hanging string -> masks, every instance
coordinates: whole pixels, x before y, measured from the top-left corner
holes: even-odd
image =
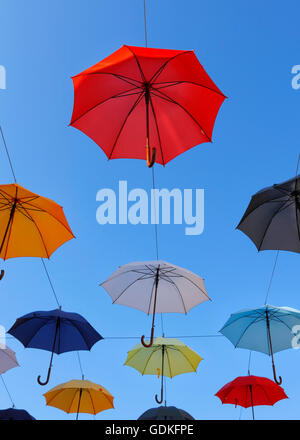
[[[221,334],[217,334],[215,335],[195,335],[175,336],[169,336],[169,338],[179,339],[196,338],[206,338],[223,337],[225,336]],[[108,336],[104,337],[104,341],[107,340],[123,340],[140,339],[140,336],[110,336],[106,337]]]
[[[252,352],[251,350],[249,354],[248,367],[248,375],[250,375],[250,370],[251,358]]]
[[[11,159],[7,146],[6,142],[2,128],[2,126],[0,126],[0,129],[2,138],[6,153],[9,163],[13,177],[15,184],[16,182],[16,178],[14,170]]]
[[[1,379],[4,386],[11,402],[12,406],[13,409],[15,407],[14,402],[11,395],[9,391],[2,375],[1,374]]]
[[[279,255],[279,251],[280,253],[279,249],[276,254],[276,255],[272,271],[270,281],[268,286],[266,296],[264,305],[265,304],[266,306],[268,298],[272,283],[274,276],[274,275],[276,268]]]
[[[79,351],[77,351],[77,355],[80,369],[82,378],[82,380],[84,379],[84,375],[82,365],[80,356]]]
[[[47,277],[52,291],[55,298],[55,300],[59,309],[61,309],[61,306],[58,300],[57,294],[56,293],[52,282],[48,271],[45,263],[43,258],[41,258],[42,263],[44,267],[45,272]]]
[[[146,9],[146,0],[144,0],[144,24],[145,40],[145,46],[147,49],[147,24]]]

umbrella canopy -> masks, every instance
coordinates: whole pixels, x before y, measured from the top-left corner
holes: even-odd
[[[300,252],[300,176],[281,183],[266,188],[253,195],[249,205],[242,219],[237,228],[246,234],[252,240],[259,251],[264,250],[283,250],[295,252]]]
[[[185,269],[163,261],[151,261],[130,263],[120,267],[105,281],[101,284],[111,297],[114,304],[120,304],[135,308],[153,316],[150,345],[144,344],[144,335],[142,339],[143,346],[151,346],[153,342],[155,313],[186,313],[192,308],[201,303],[210,299],[206,291],[203,279],[197,275]]]
[[[0,410],[0,420],[10,421],[17,420],[37,420],[32,416],[26,411],[27,410],[13,408],[9,408],[9,409]]]
[[[281,383],[281,378],[277,382],[274,364],[273,353],[292,348],[293,339],[295,335],[293,330],[293,326],[300,325],[300,311],[287,307],[277,307],[270,305],[265,305],[256,309],[246,309],[232,314],[228,320],[220,331],[225,336],[232,342],[235,347],[247,349],[264,353],[268,355],[272,356],[272,362],[275,382]]]
[[[84,317],[76,313],[70,313],[57,309],[50,311],[38,311],[27,314],[22,317],[17,319],[15,323],[8,332],[16,338],[27,348],[33,348],[51,351],[51,359],[46,382],[41,382],[39,375],[38,382],[42,385],[47,384],[49,380],[51,371],[53,355],[54,353],[59,354],[71,351],[90,350],[95,343],[103,338],[88,322]]]
[[[195,420],[190,414],[183,410],[175,407],[173,406],[159,406],[161,407],[152,408],[144,412],[138,419],[139,420]]]
[[[162,403],[163,399],[163,380],[164,376],[171,377],[171,378],[177,375],[192,372],[196,372],[198,366],[202,359],[196,352],[177,339],[160,337],[155,339],[151,347],[152,348],[145,348],[141,343],[137,345],[131,350],[129,352],[125,364],[134,368],[144,375],[161,375],[162,380],[161,385],[161,397],[159,401],[156,395],[156,398],[157,403]]]
[[[64,243],[74,237],[63,212],[63,208],[50,199],[42,197],[15,183],[14,184],[0,185],[0,257],[5,260],[10,258],[19,257],[38,257],[49,258],[56,249]]]
[[[104,410],[114,408],[113,401],[114,397],[103,387],[87,380],[71,380],[70,382],[64,383],[53,388],[51,390],[44,394],[46,400],[46,404],[62,410],[68,413],[77,413],[76,419],[80,413],[96,414]]]
[[[218,391],[215,395],[220,398],[221,402],[224,404],[235,404],[247,408],[252,407],[253,420],[254,418],[254,406],[264,405],[268,405],[272,406],[280,400],[287,398],[287,397],[282,387],[281,387],[268,378],[249,375],[245,376],[239,377],[228,383]]]
[[[124,158],[146,159],[146,150],[148,165],[152,166],[155,161],[164,165],[177,156],[192,147],[204,142],[210,142],[216,117],[225,97],[207,74],[195,55],[194,51],[172,50],[137,47],[125,45],[114,53],[90,68],[73,77],[74,93],[74,107],[70,125],[82,131],[96,142],[103,150],[109,159]]]
[[[2,344],[0,344],[0,375],[4,374],[4,373],[13,368],[19,366],[18,361],[17,361],[15,352],[8,347]]]

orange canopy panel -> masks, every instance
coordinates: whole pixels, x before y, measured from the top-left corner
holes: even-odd
[[[17,184],[8,184],[4,185],[0,185],[0,257],[5,260],[9,258],[20,257],[38,257],[49,258],[54,251],[65,242],[75,237],[74,236],[66,219],[62,207],[50,199],[42,197],[28,190]]]

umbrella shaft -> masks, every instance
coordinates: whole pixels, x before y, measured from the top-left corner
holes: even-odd
[[[17,200],[15,197],[14,203],[11,210],[10,215],[6,229],[3,237],[0,249],[0,253],[1,253],[7,236],[9,229],[13,219],[16,207],[17,201]]]

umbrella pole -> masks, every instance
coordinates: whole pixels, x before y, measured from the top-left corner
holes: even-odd
[[[252,385],[250,385],[250,390],[251,400],[252,412],[252,416],[253,420],[255,420],[254,413],[253,397],[252,390]]]
[[[37,379],[38,382],[41,386],[45,386],[49,382],[51,373],[53,357],[55,348],[58,331],[60,324],[60,318],[57,319],[55,334],[53,344],[51,357],[49,366],[48,371],[47,377],[45,382],[42,382],[41,380],[41,376],[39,375]]]
[[[158,404],[161,404],[163,401],[163,387],[164,371],[164,361],[165,347],[166,346],[162,345],[162,372],[161,389],[161,396],[160,401],[158,398],[156,393],[155,398],[155,399]]]
[[[76,420],[78,420],[79,410],[80,412],[80,406],[82,394],[82,388],[80,388],[80,392],[78,406],[77,411]]]
[[[145,85],[145,93],[146,113],[146,150],[147,166],[150,168],[154,165],[156,157],[156,150],[154,147],[152,150],[152,155],[149,143],[149,108],[150,94],[149,85],[147,82]]]
[[[15,213],[17,202],[17,198],[15,198],[12,207],[10,214],[10,215],[2,241],[0,248],[0,254],[2,252],[7,235],[11,224]],[[0,279],[1,281],[3,277],[5,272],[4,272],[3,268],[0,273]]]
[[[266,318],[268,334],[270,350],[270,352],[272,360],[272,365],[274,381],[279,385],[283,384],[282,383],[282,378],[283,377],[279,376],[279,379],[277,379],[275,366],[273,352],[271,336],[270,328],[270,324],[269,320],[268,311],[266,311]]]
[[[154,337],[155,319],[156,308],[157,298],[157,294],[159,278],[159,268],[160,270],[159,264],[158,266],[155,279],[155,294],[154,298],[153,315],[151,332],[150,343],[148,344],[145,343],[145,338],[144,334],[141,338],[141,343],[142,343],[144,347],[148,348],[152,346]]]

